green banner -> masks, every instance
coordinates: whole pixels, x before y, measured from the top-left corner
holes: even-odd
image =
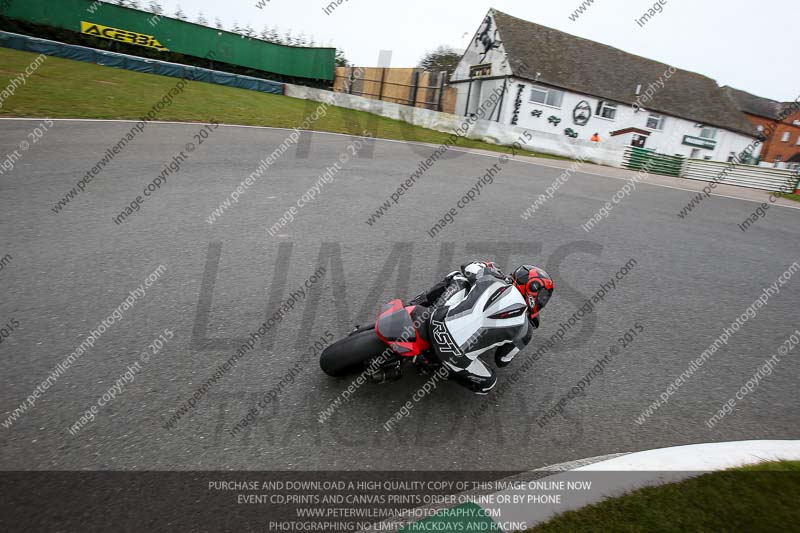
[[[334,76],[335,49],[284,46],[246,37],[230,32],[106,3],[87,0],[0,0],[1,15],[14,19],[68,29],[79,33],[87,29],[101,37],[128,43],[158,48],[201,58],[207,58],[236,65],[288,76],[316,79],[332,80]]]

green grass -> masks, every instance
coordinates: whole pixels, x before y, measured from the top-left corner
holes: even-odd
[[[49,56],[25,85],[18,88],[15,94],[7,99],[0,111],[0,116],[111,119],[137,119],[146,114],[157,101],[175,85],[176,78],[140,73]],[[172,104],[158,115],[158,120],[196,122],[204,122],[213,119],[225,124],[264,126],[294,128],[319,106],[304,100],[193,81]],[[359,134],[368,126],[373,137],[439,144],[449,138],[448,134],[353,110],[331,107],[326,115],[315,122],[311,128],[318,131]],[[11,79],[23,72],[37,54],[0,48],[0,88],[5,88]],[[456,146],[502,152],[507,152],[509,148],[459,137]],[[527,152],[518,152],[523,155],[561,159],[565,158]]]
[[[794,193],[787,193],[775,192],[776,196],[790,200],[797,201],[795,202],[800,202],[800,194]]]
[[[800,530],[800,462],[794,461],[771,462],[708,474],[678,483],[643,489],[574,511],[565,513],[528,531],[533,532],[677,532],[695,531],[718,532],[779,532]]]

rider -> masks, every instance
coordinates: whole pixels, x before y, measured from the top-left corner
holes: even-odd
[[[428,291],[417,296],[410,304],[430,308],[429,331],[433,355],[448,369],[451,378],[478,394],[486,394],[496,385],[497,377],[478,357],[495,347],[494,361],[498,367],[505,367],[530,342],[533,330],[539,327],[539,313],[547,304],[554,290],[553,281],[545,271],[532,265],[522,265],[510,276],[505,276],[493,262],[476,261],[462,266],[460,270],[451,273]]]

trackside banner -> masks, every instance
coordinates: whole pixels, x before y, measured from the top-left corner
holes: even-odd
[[[150,50],[167,51],[203,59],[212,59],[216,63],[226,63],[285,76],[318,80],[333,80],[336,50],[333,46],[325,48],[280,45],[255,38],[245,39],[240,34],[145,11],[127,6],[147,4],[147,2],[115,2],[91,0],[0,0],[1,18],[9,19],[98,36],[102,39],[132,44]]]
[[[152,48],[161,51],[169,50],[161,44],[155,37],[127,30],[119,29],[85,21],[81,21],[81,33],[92,35],[126,43]]]

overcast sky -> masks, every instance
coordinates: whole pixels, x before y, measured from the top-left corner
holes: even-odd
[[[626,51],[711,77],[721,85],[729,85],[769,98],[785,101],[796,99],[800,93],[800,33],[797,26],[798,0],[703,0],[667,0],[662,12],[642,28],[634,21],[654,5],[650,0],[596,0],[575,22],[568,18],[583,0],[402,0],[346,0],[328,16],[322,9],[332,0],[268,0],[263,10],[256,7],[258,0],[159,0],[172,14],[179,4],[192,21],[201,10],[210,21],[219,16],[228,30],[235,20],[241,25],[251,24],[259,33],[265,25],[314,37],[318,43],[333,45],[344,50],[348,59],[358,66],[376,66],[380,49],[393,51],[392,66],[415,66],[424,52],[444,44],[464,50],[490,7],[527,20],[619,48]]]

